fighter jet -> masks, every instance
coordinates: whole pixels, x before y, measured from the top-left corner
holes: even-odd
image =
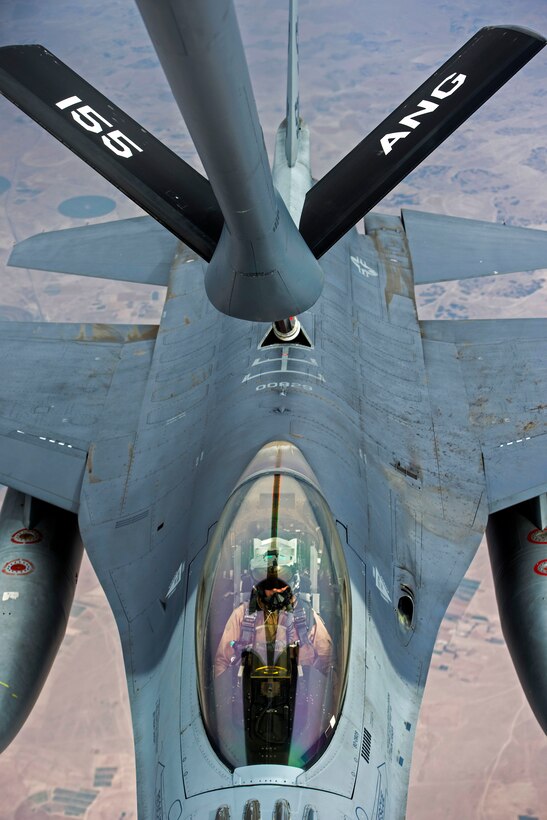
[[[15,245],[10,265],[167,286],[160,326],[0,322],[0,481],[9,487],[0,515],[2,603],[0,744],[4,749],[20,729],[34,704],[63,637],[84,544],[114,612],[122,644],[133,720],[140,820],[375,820],[404,817],[414,734],[430,661],[440,621],[483,536],[487,532],[504,634],[526,696],[541,726],[547,730],[547,649],[545,645],[547,552],[546,321],[530,319],[438,321],[417,318],[415,285],[547,267],[547,233],[408,210],[394,218],[371,210],[384,196],[546,44],[541,36],[516,26],[482,28],[319,182],[311,177],[309,132],[299,110],[295,2],[290,3],[287,115],[279,128],[270,169],[232,0],[136,0],[208,178],[202,176],[40,44],[0,49],[0,88],[7,97],[143,208],[149,216],[36,235]]]

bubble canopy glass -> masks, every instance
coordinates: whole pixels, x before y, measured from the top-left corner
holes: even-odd
[[[291,443],[274,442],[261,449],[239,481],[225,507],[209,544],[197,600],[196,637],[199,700],[208,737],[219,756],[230,768],[259,764],[283,764],[306,769],[325,751],[338,721],[345,687],[349,642],[350,612],[350,588],[343,551],[332,515],[303,454]]]

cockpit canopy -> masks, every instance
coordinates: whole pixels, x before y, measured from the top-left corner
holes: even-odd
[[[331,512],[318,489],[316,480],[299,450],[289,443],[275,442],[260,450],[229,499],[209,544],[197,604],[197,660],[200,702],[207,733],[218,754],[231,767],[271,763],[307,768],[326,748],[338,721],[344,693],[349,642],[350,606],[349,582],[343,552]]]

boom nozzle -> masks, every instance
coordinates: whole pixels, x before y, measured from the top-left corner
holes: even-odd
[[[271,321],[307,310],[316,302],[323,288],[323,272],[300,233],[274,186],[233,3],[228,0],[136,0],[175,98],[203,164],[225,220],[224,228],[206,274],[205,285],[209,299],[218,310],[232,316],[253,321]]]
[[[280,341],[289,342],[295,339],[300,332],[301,328],[299,320],[295,317],[290,316],[288,319],[280,320],[273,322],[272,329],[275,335]]]

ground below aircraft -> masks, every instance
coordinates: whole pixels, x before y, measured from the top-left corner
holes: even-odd
[[[19,730],[39,693],[63,635],[84,542],[116,617],[124,652],[135,734],[139,812],[141,819],[403,818],[413,739],[430,657],[440,619],[486,530],[506,637],[522,686],[541,725],[547,726],[544,631],[547,456],[544,403],[547,332],[545,320],[419,321],[416,311],[414,285],[547,266],[545,233],[406,210],[399,219],[370,209],[544,45],[543,37],[514,26],[483,28],[321,180],[312,181],[307,129],[298,112],[296,6],[291,3],[287,115],[278,132],[273,172],[269,166],[232,2],[137,2],[208,177],[200,175],[42,46],[12,46],[0,50],[0,88],[6,96],[144,208],[150,216],[31,237],[14,247],[11,265],[168,286],[160,326],[1,323],[0,480],[10,487],[0,517],[4,614],[10,617],[0,650],[5,671],[0,736],[4,748]],[[353,228],[364,217],[365,235]]]

